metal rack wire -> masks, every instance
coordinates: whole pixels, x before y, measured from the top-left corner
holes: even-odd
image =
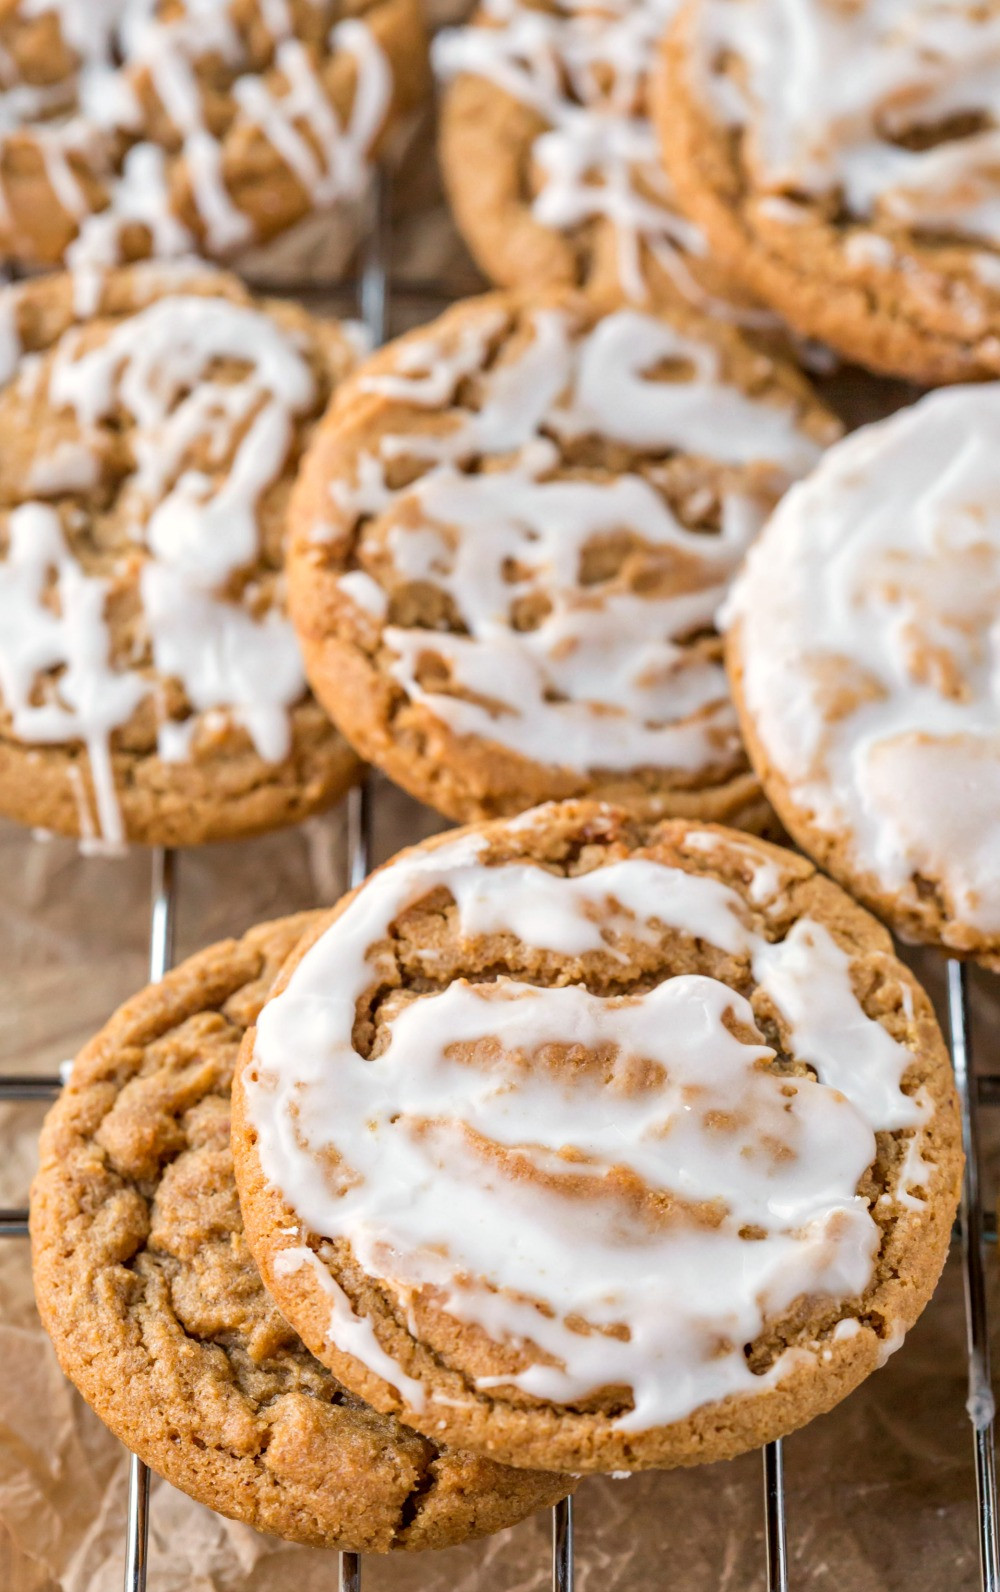
[[[972,1425],[977,1505],[981,1592],[1000,1592],[1000,1542],[998,1532],[993,1398],[990,1377],[989,1324],[985,1282],[985,1242],[996,1237],[995,1221],[982,1207],[980,1183],[979,1106],[1000,1107],[1000,1075],[974,1075],[972,1060],[965,965],[950,959],[947,965],[951,1051],[960,1103],[966,1163],[958,1227],[964,1273],[969,1417]],[[363,267],[359,282],[358,313],[374,346],[384,341],[387,329],[389,233],[387,188],[381,179],[374,185]],[[779,1439],[763,1449],[763,1511],[767,1592],[789,1592],[783,1447]],[[172,964],[178,882],[177,855],[172,850],[152,849],[148,972],[151,982],[161,980]],[[124,1592],[146,1592],[150,1471],[134,1454],[129,1463]],[[352,889],[368,875],[372,848],[373,792],[369,781],[351,790],[347,798],[347,880]],[[552,1508],[552,1592],[574,1592],[574,1501],[569,1497]],[[54,1099],[61,1087],[61,1078],[12,1074],[0,1078],[0,1104]],[[360,1555],[344,1552],[339,1555],[339,1592],[361,1592],[362,1570]],[[27,1209],[0,1209],[0,1237],[27,1237]],[[436,284],[411,285],[412,295],[438,301],[444,298]]]

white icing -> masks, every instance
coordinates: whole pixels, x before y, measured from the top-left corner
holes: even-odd
[[[970,930],[986,936],[1000,933],[1000,483],[1000,384],[943,391],[837,445],[811,478],[789,493],[755,547],[733,594],[728,614],[739,619],[744,699],[768,761],[788,784],[792,799],[824,834],[846,834],[854,867],[919,907],[918,876],[937,883],[956,922],[947,932],[947,943],[964,948]]]
[[[461,633],[387,624],[381,634],[392,655],[388,667],[405,694],[458,734],[489,738],[534,761],[576,770],[667,768],[692,776],[707,768],[732,768],[740,756],[724,673],[717,656],[689,644],[691,635],[709,635],[727,584],[778,491],[818,459],[819,446],[802,431],[790,405],[751,399],[723,377],[716,349],[632,309],[611,313],[582,335],[562,309],[539,310],[526,348],[483,369],[506,324],[503,313],[489,308],[463,325],[446,351],[430,335],[403,346],[393,369],[361,379],[365,389],[429,410],[451,405],[447,430],[389,432],[360,462],[355,486],[338,480],[331,492],[334,508],[351,525],[363,514],[385,517],[384,546],[396,584],[431,584],[448,595],[463,627]],[[551,476],[560,459],[552,435],[567,441],[591,436],[661,456],[677,450],[734,466],[763,465],[759,488],[724,492],[718,532],[688,531],[652,483],[638,472],[590,480],[580,471]],[[583,560],[596,539],[632,537],[647,578],[614,575],[584,584]],[[386,614],[374,567],[341,576],[340,590],[376,621]],[[430,466],[411,487],[392,493],[384,482],[387,462],[413,456]],[[533,629],[514,623],[519,603],[543,605]],[[458,407],[456,391],[470,377],[477,383],[477,407]],[[676,365],[684,380],[649,379],[662,363]],[[319,523],[316,540],[333,538],[338,530]],[[475,473],[457,467],[475,459],[490,463]]]
[[[315,403],[315,378],[292,339],[262,312],[221,299],[177,292],[116,323],[101,341],[85,348],[78,327],[69,330],[54,349],[49,368],[48,401],[74,417],[80,432],[30,462],[28,490],[53,495],[96,485],[107,424],[123,411],[130,417],[131,474],[121,488],[119,505],[131,543],[143,550],[138,592],[155,675],[109,658],[110,636],[105,615],[108,582],[86,575],[62,535],[56,513],[39,503],[26,503],[11,515],[11,549],[0,569],[0,682],[16,736],[28,743],[82,741],[88,750],[96,792],[100,836],[120,842],[121,826],[111,770],[109,742],[146,695],[160,696],[163,679],[176,679],[184,689],[191,716],[159,725],[159,753],[167,762],[186,759],[198,730],[224,727],[231,720],[245,729],[263,760],[280,763],[290,746],[290,709],[306,689],[300,654],[289,620],[272,602],[261,612],[252,586],[235,597],[226,583],[258,555],[260,499],[284,468],[297,421]],[[38,708],[32,694],[40,673],[67,665]],[[199,469],[186,462],[198,447]]]
[[[114,845],[123,839],[109,748],[110,733],[129,718],[147,690],[139,676],[116,668],[109,657],[109,637],[104,618],[107,582],[85,574],[66,543],[56,511],[47,506],[31,502],[12,511],[8,518],[9,548],[0,566],[0,689],[17,738],[36,745],[80,741],[87,749],[101,834]],[[62,672],[37,700],[36,687],[40,673],[58,669]]]
[[[597,8],[587,0],[561,0],[549,11],[514,0],[485,0],[477,25],[442,32],[433,43],[433,60],[438,76],[446,81],[465,74],[483,77],[538,114],[546,126],[532,149],[539,185],[531,207],[540,224],[570,234],[589,222],[600,221],[615,229],[620,282],[628,298],[641,303],[648,297],[644,257],[648,254],[693,289],[682,255],[703,255],[707,249],[701,232],[679,213],[657,155],[656,138],[646,108],[646,78],[652,54],[676,8],[677,0],[606,0]]]
[[[315,1253],[304,1244],[282,1250],[275,1258],[274,1269],[279,1278],[307,1269],[329,1300],[332,1307],[327,1337],[345,1351],[351,1353],[388,1382],[397,1392],[402,1393],[413,1408],[421,1411],[425,1403],[424,1391],[421,1384],[408,1376],[381,1348],[370,1322],[356,1315],[346,1295]]]
[[[530,862],[485,866],[480,839],[468,836],[406,855],[372,878],[299,964],[286,989],[262,1013],[245,1086],[263,1170],[307,1229],[332,1241],[346,1240],[365,1271],[385,1284],[410,1315],[416,1292],[428,1287],[448,1313],[527,1353],[530,1365],[517,1374],[479,1378],[479,1388],[511,1383],[547,1401],[566,1402],[619,1383],[631,1389],[633,1407],[617,1424],[635,1431],[682,1418],[711,1400],[770,1387],[802,1360],[803,1349],[788,1351],[764,1377],[750,1373],[742,1348],[803,1295],[834,1301],[861,1295],[871,1281],[880,1233],[856,1187],[874,1156],[877,1130],[920,1130],[930,1106],[901,1092],[911,1053],[862,1011],[851,985],[849,959],[820,924],[801,920],[786,941],[772,944],[750,924],[740,896],[715,880],[635,857],[568,879]],[[571,958],[655,941],[668,926],[749,959],[754,981],[783,1015],[789,1052],[809,1059],[817,1078],[775,1074],[748,1001],[721,982],[699,974],[669,977],[638,996],[599,997],[580,984],[541,988],[506,977],[482,986],[462,980],[403,1005],[389,1020],[377,1056],[366,1060],[351,1043],[357,1001],[381,981],[380,951],[399,915],[442,887],[452,894],[461,938],[506,932],[524,944]],[[330,1340],[401,1390],[398,1367],[384,1365],[384,1351],[334,1315]]]
[[[694,13],[695,70],[718,116],[744,130],[743,153],[758,192],[840,194],[852,216],[933,234],[945,231],[1000,246],[1000,187],[996,177],[1000,144],[1000,16],[995,5],[965,0],[868,0],[856,5],[834,0],[704,0]],[[907,133],[935,132],[957,117],[959,131],[906,147]],[[717,63],[736,59],[737,66],[723,73]],[[973,117],[972,130],[960,119]]]
[[[372,150],[386,122],[392,95],[391,67],[381,47],[362,19],[349,18],[332,27],[325,48],[351,56],[356,69],[355,88],[345,123],[327,96],[315,57],[295,32],[294,12],[276,0],[263,5],[259,15],[273,42],[273,62],[260,71],[230,6],[215,0],[180,0],[168,9],[138,0],[20,0],[24,16],[56,15],[62,37],[78,58],[76,69],[67,82],[37,87],[18,80],[12,65],[0,94],[0,138],[28,126],[37,142],[57,202],[81,227],[66,256],[78,280],[80,314],[94,298],[102,269],[118,261],[123,228],[138,221],[148,229],[152,254],[169,257],[188,252],[194,241],[171,207],[166,151],[148,139],[135,86],[145,73],[176,137],[208,252],[224,256],[253,242],[253,224],[229,191],[222,141],[209,124],[198,68],[207,57],[220,60],[233,75],[234,114],[224,133],[257,127],[303,188],[312,208],[325,208],[357,198],[367,187]],[[71,161],[95,172],[107,194],[107,207],[94,215]],[[116,146],[128,144],[120,170],[115,166]]]

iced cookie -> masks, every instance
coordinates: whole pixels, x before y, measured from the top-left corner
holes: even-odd
[[[372,156],[427,90],[426,46],[416,0],[177,0],[11,0],[0,17],[0,255],[24,265],[71,263],[81,271],[135,258],[196,252],[229,260],[298,228],[300,244],[311,224],[323,217],[327,250],[344,252],[337,224],[356,232],[350,213],[366,190]]]
[[[702,231],[681,213],[661,164],[647,102],[649,66],[678,0],[486,0],[468,26],[439,35],[433,46],[434,71],[442,84],[441,155],[446,186],[458,224],[482,271],[500,286],[536,289],[576,285],[607,301],[625,299],[644,305],[686,299],[724,319],[754,319],[753,309],[732,304],[733,278],[717,269]]]
[[[686,0],[668,38],[652,96],[666,166],[689,216],[703,229],[721,265],[798,329],[875,370],[932,383],[996,375],[1000,362],[1000,7],[965,0]]]
[[[717,327],[688,310],[655,317],[629,308],[602,314],[579,295],[534,299],[497,294],[459,304],[438,321],[392,344],[362,368],[320,428],[292,500],[288,595],[313,688],[350,741],[410,792],[459,820],[515,812],[545,799],[590,794],[626,801],[649,816],[677,812],[759,826],[766,818],[735,729],[713,618],[732,572],[781,491],[814,463],[838,428],[802,378],[728,327]]]
[[[296,638],[284,610],[282,562],[288,494],[303,445],[334,388],[355,362],[354,347],[337,325],[316,321],[294,306],[254,301],[234,278],[202,268],[144,266],[113,271],[104,278],[94,318],[79,316],[69,275],[49,277],[0,294],[0,812],[22,822],[114,847],[126,839],[178,845],[245,835],[300,819],[336,799],[357,774],[357,761],[308,692]]]
[[[244,1239],[229,1147],[230,1085],[241,1036],[255,1018],[281,963],[321,914],[306,914],[259,928],[195,956],[121,1008],[75,1062],[70,1083],[47,1118],[32,1196],[32,1240],[37,1303],[64,1370],[110,1428],[171,1483],[225,1515],[296,1541],[360,1551],[441,1547],[504,1527],[566,1493],[568,1478],[511,1469],[426,1439],[353,1396],[309,1354],[265,1291]]]
[[[249,1245],[280,1308],[320,1359],[379,1409],[506,1461],[587,1471],[671,1466],[726,1458],[792,1430],[838,1402],[897,1347],[930,1296],[945,1257],[961,1179],[960,1130],[947,1055],[926,996],[894,954],[887,931],[801,857],[731,831],[674,820],[643,833],[601,803],[568,803],[439,837],[396,857],[320,922],[291,958],[243,1047],[234,1091],[233,1150]]]
[[[1000,383],[944,391],[842,442],[782,504],[753,551],[730,603],[729,659],[745,737],[768,794],[795,839],[907,939],[931,942],[1000,970],[1000,457]]]

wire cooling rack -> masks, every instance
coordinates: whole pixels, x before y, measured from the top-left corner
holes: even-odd
[[[1000,1107],[1000,1075],[973,1073],[966,966],[952,958],[947,964],[947,996],[952,1058],[962,1117],[965,1171],[957,1229],[964,1277],[968,1395],[967,1406],[972,1428],[977,1510],[980,1583],[983,1592],[1000,1592],[1000,1544],[998,1540],[996,1465],[984,1245],[997,1237],[994,1218],[983,1210],[980,1183],[979,1107]],[[388,311],[389,208],[387,186],[381,179],[374,185],[363,267],[358,284],[358,313],[374,346],[385,341]],[[787,1543],[783,1447],[780,1439],[763,1448],[763,1507],[766,1592],[790,1592]],[[152,847],[148,946],[150,982],[160,981],[172,965],[177,902],[177,854],[171,850]],[[129,1463],[124,1592],[146,1592],[150,1470],[133,1454]],[[347,886],[352,889],[367,876],[371,851],[374,795],[370,781],[351,790],[347,797]],[[572,1497],[552,1507],[552,1592],[574,1592],[574,1526]],[[0,1104],[54,1099],[62,1086],[59,1076],[0,1075]],[[362,1592],[362,1565],[359,1554],[339,1553],[339,1592]],[[0,1209],[0,1237],[27,1238],[27,1209]],[[411,287],[411,294],[439,306],[452,300],[433,283]]]

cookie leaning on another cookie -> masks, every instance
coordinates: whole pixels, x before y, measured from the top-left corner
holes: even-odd
[[[0,256],[26,266],[73,264],[83,292],[93,292],[89,272],[122,261],[197,253],[249,263],[253,246],[280,239],[322,220],[327,247],[343,266],[360,226],[350,211],[365,194],[375,151],[427,93],[426,45],[418,0],[249,0],[115,0],[97,7],[89,0],[11,0],[0,22],[5,81],[0,96]]]
[[[1000,598],[1000,383],[942,390],[835,445],[814,474],[785,498],[750,555],[729,602],[727,656],[746,743],[768,794],[795,840],[906,939],[935,944],[1000,970],[1000,675],[997,664]]]
[[[666,39],[651,95],[665,164],[688,216],[703,229],[721,266],[797,329],[872,369],[929,384],[995,375],[1000,371],[1000,8],[962,0],[943,6],[932,0],[686,0]]]
[[[515,812],[549,798],[594,794],[627,802],[650,817],[679,812],[755,826],[769,821],[735,733],[713,618],[734,567],[785,486],[810,467],[839,428],[800,374],[735,331],[680,308],[654,317],[628,308],[603,314],[581,294],[492,295],[458,304],[437,321],[386,347],[357,372],[318,431],[291,500],[288,597],[313,689],[354,746],[409,791],[458,820]]]
[[[603,1471],[724,1459],[794,1429],[843,1398],[897,1346],[930,1297],[946,1255],[961,1179],[960,1127],[949,1061],[927,997],[893,953],[888,933],[801,857],[731,831],[674,820],[639,832],[620,811],[595,803],[568,803],[440,837],[400,854],[342,902],[297,949],[243,1045],[234,1092],[233,1151],[248,1240],[270,1289],[315,1353],[376,1406],[510,1462]]]
[[[658,41],[676,9],[676,0],[548,0],[538,5],[516,0],[486,0],[468,26],[439,35],[431,48],[435,71],[442,84],[441,159],[448,194],[462,233],[485,275],[501,286],[529,289],[578,286],[605,303],[623,299],[646,306],[685,300],[723,319],[754,321],[754,310],[729,301],[743,297],[733,277],[717,269],[700,229],[682,214],[660,165],[647,100],[649,66]],[[757,321],[775,319],[757,311]]]
[[[69,1084],[46,1120],[30,1209],[37,1303],[64,1370],[115,1434],[177,1487],[224,1514],[295,1541],[359,1551],[436,1548],[498,1530],[566,1494],[569,1478],[508,1469],[430,1441],[362,1404],[307,1353],[264,1289],[244,1240],[229,1145],[229,1087],[242,1032],[253,1021],[283,960],[323,914],[307,914],[266,925],[196,955],[122,1007],[75,1062]]]
[[[356,362],[355,346],[338,326],[313,319],[296,306],[254,300],[236,279],[206,267],[145,265],[106,274],[95,316],[80,315],[70,275],[50,276],[0,293],[0,418],[4,439],[0,468],[0,813],[31,825],[114,845],[125,839],[180,845],[246,835],[298,820],[338,798],[358,774],[358,762],[308,693],[297,642],[284,611],[283,552],[288,494],[302,448],[335,387]]]

